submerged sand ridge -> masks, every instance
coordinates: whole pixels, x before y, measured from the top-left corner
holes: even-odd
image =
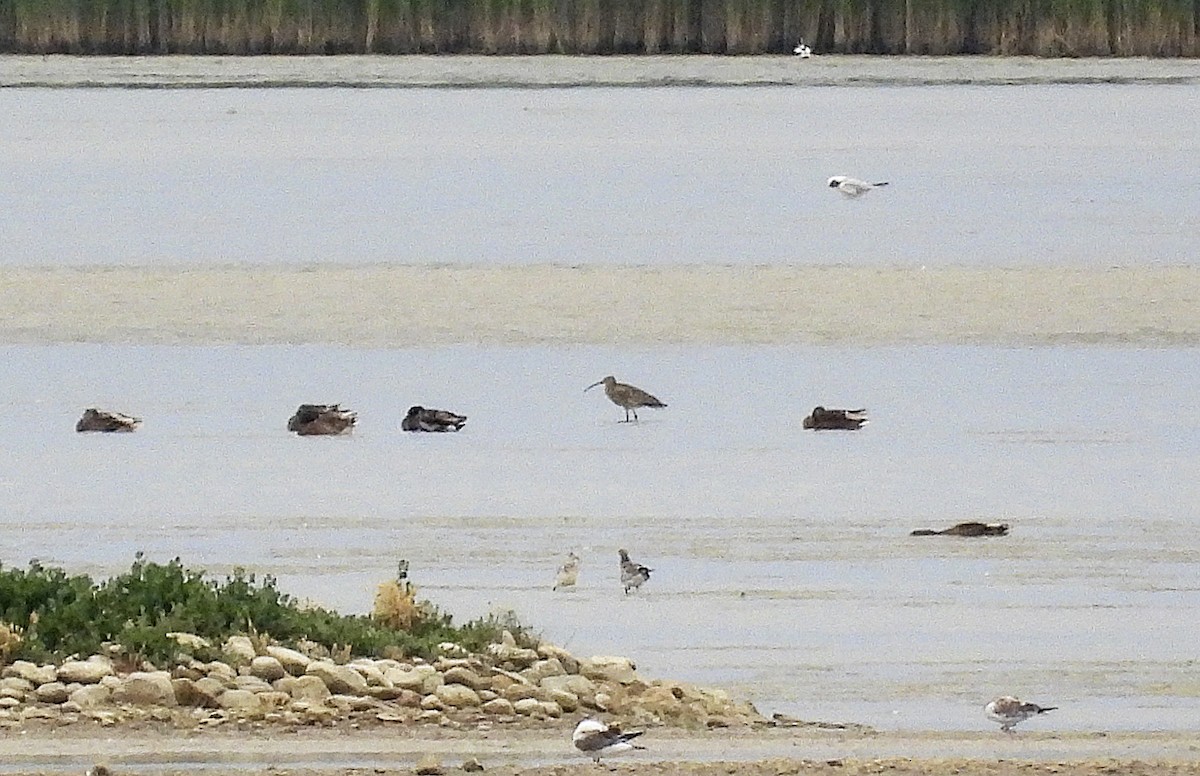
[[[371,347],[405,347],[462,344],[845,344],[852,345],[937,344],[1021,345],[1104,344],[1166,347],[1200,345],[1200,267],[1028,268],[671,265],[667,266],[454,265],[450,266],[373,265],[304,267],[201,266],[160,269],[133,267],[30,267],[9,269],[0,288],[0,343],[270,344],[319,343]]]

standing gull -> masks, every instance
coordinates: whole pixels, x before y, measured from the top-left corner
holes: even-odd
[[[649,580],[652,569],[631,561],[626,549],[619,549],[621,581],[626,594],[636,589]]]
[[[566,561],[558,570],[555,583],[552,589],[556,591],[561,588],[574,587],[577,581],[580,565],[580,557],[573,552],[570,552]]]
[[[1042,707],[1033,703],[1027,703],[1011,696],[1003,696],[995,699],[985,706],[985,714],[990,720],[1001,723],[1001,732],[1012,733],[1012,727],[1027,719],[1056,709],[1058,707]]]
[[[856,198],[875,188],[889,185],[886,181],[873,183],[866,181],[842,175],[836,175],[828,179],[828,187],[837,189],[843,194],[850,198]]]
[[[602,384],[607,398],[615,404],[625,409],[625,422],[630,422],[630,412],[633,412],[633,422],[638,420],[636,408],[641,407],[662,408],[668,406],[652,395],[634,386],[617,382],[615,378],[610,375],[584,389],[585,392]]]
[[[635,749],[646,749],[629,742],[640,735],[645,731],[622,732],[615,726],[611,727],[600,721],[590,718],[585,718],[576,727],[573,733],[572,740],[575,747],[582,752],[592,757],[599,764],[602,755],[615,755]]]

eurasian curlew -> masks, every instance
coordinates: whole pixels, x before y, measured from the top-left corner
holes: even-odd
[[[625,422],[630,422],[630,411],[633,415],[633,422],[638,420],[636,408],[641,407],[662,408],[668,406],[654,396],[641,389],[631,385],[617,382],[615,378],[610,375],[584,389],[585,392],[603,384],[605,393],[608,399],[618,406],[625,409]]]

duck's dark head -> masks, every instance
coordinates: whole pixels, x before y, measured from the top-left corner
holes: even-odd
[[[413,406],[409,408],[407,413],[407,417],[414,417],[424,412],[424,408],[420,406]]]

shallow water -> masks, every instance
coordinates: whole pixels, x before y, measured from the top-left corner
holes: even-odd
[[[1191,349],[910,347],[457,347],[376,351],[318,347],[47,346],[3,347],[5,416],[25,433],[10,440],[13,464],[0,481],[7,563],[31,558],[101,575],[120,570],[138,549],[222,573],[239,564],[279,577],[285,589],[347,612],[368,610],[373,588],[407,558],[423,595],[462,618],[510,607],[552,640],[579,652],[632,654],[645,674],[719,684],[748,695],[765,711],[910,729],[979,729],[983,701],[1009,691],[1065,707],[1051,729],[1188,729],[1197,709],[1193,612],[1200,601],[1196,543],[1200,413],[1190,400],[1198,388]],[[362,414],[354,437],[293,439],[283,425],[297,402],[339,400]],[[653,391],[671,406],[628,425],[601,394],[581,389],[609,371]],[[816,403],[869,406],[875,421],[858,434],[804,434],[799,418]],[[405,435],[398,431],[399,411],[412,402],[454,408],[472,417],[458,435]],[[77,435],[70,431],[79,409],[94,403],[138,413],[147,423],[134,435]],[[1008,521],[1013,535],[997,539],[909,538],[914,527],[941,527],[963,520]],[[616,550],[622,546],[656,571],[643,592],[625,597],[617,584]],[[570,594],[550,591],[554,568],[569,548],[585,558],[580,586]]]

